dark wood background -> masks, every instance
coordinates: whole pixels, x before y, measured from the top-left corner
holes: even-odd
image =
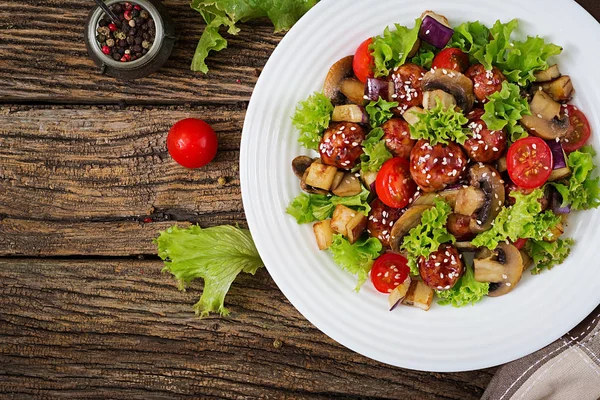
[[[496,369],[444,374],[397,369],[365,358],[338,345],[305,320],[286,300],[263,268],[256,276],[241,276],[232,286],[226,302],[232,312],[228,318],[195,319],[191,307],[198,299],[202,285],[196,282],[186,293],[179,292],[170,276],[162,274],[152,238],[174,222],[213,225],[238,223],[245,226],[238,176],[239,142],[246,106],[261,69],[283,35],[273,33],[268,21],[245,23],[239,37],[229,37],[229,48],[209,58],[210,73],[207,77],[188,70],[202,28],[201,16],[189,8],[189,0],[166,0],[181,37],[165,67],[151,77],[127,83],[99,75],[86,54],[81,26],[93,2],[76,0],[0,0],[0,398],[118,398],[141,399],[193,398],[394,399],[478,399]],[[170,125],[185,117],[200,117],[212,124],[219,136],[219,152],[214,162],[202,170],[190,171],[177,166],[167,155],[165,137]],[[594,0],[581,1],[590,12],[600,18],[600,5]]]

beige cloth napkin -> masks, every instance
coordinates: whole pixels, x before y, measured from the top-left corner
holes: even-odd
[[[600,400],[600,306],[598,306],[584,321],[561,338],[544,348],[530,355],[504,365],[498,371],[482,396],[483,400]]]

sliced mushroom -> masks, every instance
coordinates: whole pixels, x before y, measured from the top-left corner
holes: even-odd
[[[398,252],[404,236],[413,228],[420,224],[423,212],[433,206],[421,205],[417,205],[409,208],[394,224],[390,234],[390,246],[393,251]]]
[[[348,56],[339,60],[331,66],[324,83],[323,92],[327,98],[331,100],[333,104],[339,104],[343,102],[343,98],[340,92],[340,83],[346,78],[352,76],[353,72],[353,56]]]
[[[340,197],[344,197],[353,196],[359,194],[362,190],[362,186],[360,180],[356,177],[354,173],[346,172],[337,186],[331,186],[331,190],[333,194]]]
[[[499,173],[493,167],[483,164],[474,164],[470,170],[470,184],[476,188],[481,189],[484,195],[484,202],[480,209],[473,214],[471,219],[470,228],[473,233],[480,233],[489,229],[492,225],[492,223],[502,208],[505,201],[505,188]]]
[[[450,94],[455,98],[457,104],[463,111],[466,114],[472,110],[474,104],[475,98],[473,90],[473,82],[460,72],[438,68],[434,70],[427,72],[423,78],[422,83],[422,89],[424,92],[438,89]]]
[[[312,158],[307,156],[299,156],[295,158],[294,158],[292,162],[292,168],[295,175],[300,179],[302,179],[305,172],[310,166],[314,161],[315,159]]]
[[[442,90],[436,90],[423,92],[423,108],[426,110],[432,109],[436,107],[439,99],[445,111],[456,106],[456,99],[450,94]]]
[[[457,197],[459,189],[446,189],[442,191],[435,193],[423,193],[412,202],[413,207],[419,205],[434,206],[436,198],[441,198],[449,204],[453,209],[455,206]]]
[[[555,80],[550,82],[544,83],[541,86],[544,91],[552,97],[552,99],[558,102],[565,103],[569,101],[573,98],[574,88],[570,77],[566,75]]]
[[[467,186],[467,187],[459,189],[456,198],[456,203],[454,207],[454,212],[460,214],[470,216],[478,210],[482,208],[486,200],[485,195],[481,189],[476,188],[472,186]]]
[[[535,73],[535,81],[538,82],[548,82],[560,77],[561,75],[560,71],[557,64],[555,64],[546,69],[546,70]]]
[[[457,249],[462,252],[474,252],[478,250],[479,248],[475,246],[470,242],[472,241],[458,241],[454,243],[454,244]]]
[[[520,123],[528,129],[533,135],[541,137],[542,139],[551,140],[562,137],[566,134],[569,127],[569,118],[561,110],[560,104],[554,101],[547,93],[542,90],[538,90],[535,94],[530,104],[530,107],[532,115],[526,115],[522,116]]]
[[[476,281],[483,282],[490,282],[490,288],[488,294],[491,297],[497,297],[505,294],[511,291],[517,285],[521,278],[524,267],[523,260],[520,251],[513,245],[502,242],[493,252],[486,248],[482,249],[475,255],[474,262],[474,276]]]

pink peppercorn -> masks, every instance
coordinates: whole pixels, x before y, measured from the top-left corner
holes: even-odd
[[[125,10],[128,10],[129,11],[133,9],[133,5],[130,3],[129,2],[125,2],[124,5]]]
[[[105,45],[106,46],[102,46],[102,52],[107,55],[108,55],[112,52],[111,51],[110,47]]]
[[[114,23],[110,23],[108,26],[108,28],[109,28],[111,32],[115,32],[118,28],[117,27]]]
[[[124,13],[124,18],[129,21],[130,20],[132,19],[131,11],[127,10]]]
[[[137,5],[136,4],[133,8],[136,10],[140,11],[141,10],[141,6]]]

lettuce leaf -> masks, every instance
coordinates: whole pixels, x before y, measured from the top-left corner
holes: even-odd
[[[418,17],[415,21],[415,26],[411,29],[395,23],[395,30],[390,30],[388,26],[384,30],[383,35],[374,37],[369,49],[372,53],[374,59],[375,69],[374,71],[375,77],[388,76],[393,68],[398,67],[405,63],[408,55],[413,48],[417,40],[422,20]]]
[[[384,133],[383,129],[377,128],[369,132],[362,144],[364,153],[361,156],[360,170],[367,172],[374,172],[379,170],[384,163],[392,157],[392,155],[387,148],[383,139]]]
[[[525,250],[532,258],[534,266],[531,272],[535,275],[540,273],[544,270],[548,270],[552,268],[556,265],[562,264],[566,258],[570,253],[571,246],[574,244],[574,240],[569,238],[564,240],[559,238],[556,241],[550,242],[535,240],[528,240],[525,246]]]
[[[196,225],[187,228],[181,228],[174,226],[161,233],[155,241],[158,247],[158,256],[165,261],[163,272],[169,272],[178,280],[180,290],[184,291],[186,284],[201,277],[204,281],[204,289],[199,301],[194,307],[196,314],[202,318],[213,312],[219,312],[223,317],[229,313],[228,309],[224,307],[224,299],[232,283],[240,272],[253,274],[264,265],[254,244],[249,230],[241,229],[231,226],[219,226],[203,229]]]
[[[510,192],[516,200],[514,205],[507,208],[503,208],[495,219],[492,227],[488,230],[479,234],[472,240],[472,244],[477,247],[486,247],[491,250],[495,249],[499,243],[508,239],[513,242],[519,239],[524,238],[539,240],[550,239],[553,234],[550,230],[555,227],[561,222],[561,218],[550,211],[546,211],[542,213],[542,206],[538,200],[543,196],[543,190],[538,188],[528,195],[525,195],[517,191]]]
[[[376,238],[360,239],[352,245],[351,243],[341,235],[337,234],[333,236],[333,242],[329,249],[333,256],[334,261],[344,269],[354,275],[357,275],[358,281],[355,289],[357,292],[367,279],[374,260],[378,257],[382,249],[382,243]]]
[[[451,140],[464,145],[464,143],[472,133],[470,128],[466,127],[468,120],[463,113],[451,108],[445,110],[440,100],[436,98],[436,107],[425,111],[424,113],[416,113],[419,119],[416,124],[410,126],[411,138],[416,140],[421,139],[428,140],[431,145],[435,145],[439,143],[448,144]]]
[[[404,238],[400,248],[407,252],[408,265],[412,275],[419,275],[419,271],[417,262],[420,256],[428,258],[431,253],[437,250],[440,244],[449,242],[453,243],[456,241],[455,237],[448,232],[446,228],[446,224],[448,217],[452,212],[452,208],[443,200],[436,198],[433,207],[423,212],[422,216],[421,223],[409,231],[409,232]]]
[[[450,42],[447,47],[455,47],[460,49],[469,55],[471,63],[482,62],[484,53],[484,46],[489,43],[489,29],[478,21],[466,22],[456,27]]]
[[[438,304],[443,305],[451,305],[458,308],[466,306],[470,304],[473,305],[483,299],[489,292],[489,283],[485,283],[479,282],[474,279],[474,271],[472,267],[465,263],[465,273],[451,289],[442,291],[436,291],[439,298]]]
[[[366,215],[368,214],[371,208],[368,202],[370,191],[363,187],[362,192],[354,196],[343,197],[335,196],[330,196],[302,193],[292,200],[286,210],[287,213],[295,218],[298,224],[311,223],[309,222],[320,221],[331,217],[336,205],[341,204],[349,207]]]
[[[581,148],[580,150],[570,153],[567,160],[567,165],[571,168],[572,174],[565,183],[549,183],[554,186],[562,197],[563,201],[563,206],[570,205],[573,210],[582,210],[600,207],[600,177],[592,179],[590,175],[596,167],[593,162],[593,157],[596,154],[592,147],[588,145]]]
[[[193,71],[209,72],[206,63],[206,59],[210,51],[219,51],[227,47],[227,42],[218,31],[221,26],[227,27],[229,35],[237,35],[240,29],[235,25],[239,22],[243,22],[253,19],[267,17],[272,21],[276,32],[287,30],[319,0],[195,0],[191,0],[191,8],[199,12],[205,21],[206,25],[195,52],[191,67]]]
[[[334,108],[331,102],[323,93],[315,92],[306,100],[299,103],[292,118],[292,123],[300,133],[299,141],[306,149],[317,150],[324,131],[328,128],[332,113]]]
[[[398,107],[399,103],[397,102],[389,102],[379,97],[378,101],[370,101],[369,103],[365,108],[365,109],[369,116],[369,122],[372,128],[378,127],[390,119],[393,115],[391,108]]]
[[[415,56],[411,58],[410,62],[420,66],[428,70],[431,69],[433,60],[435,57],[435,53],[437,50],[435,47],[425,42],[422,42]]]
[[[483,114],[482,119],[490,130],[505,130],[510,142],[514,142],[519,139],[528,136],[527,132],[523,128],[518,122],[523,115],[532,115],[527,100],[521,96],[519,86],[505,81],[503,82],[501,91],[488,96],[489,101],[484,106],[485,113]]]

